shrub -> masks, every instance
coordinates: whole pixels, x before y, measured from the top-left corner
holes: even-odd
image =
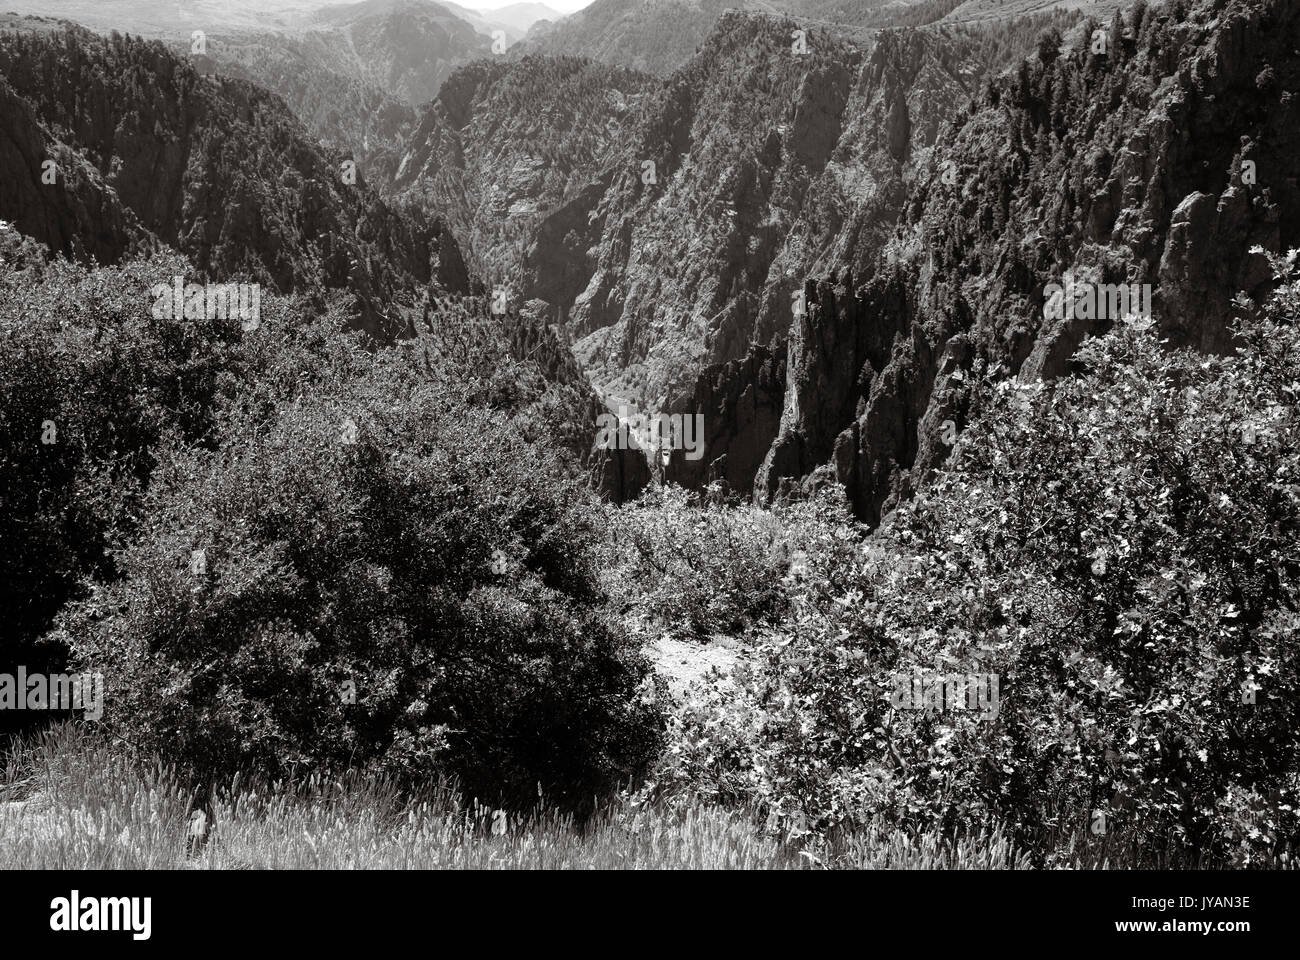
[[[183,262],[171,257],[121,270],[85,270],[62,261],[47,265],[29,253],[16,260],[8,247],[7,266],[21,261],[26,267],[0,275],[0,542],[0,616],[6,624],[0,670],[12,671],[18,663],[37,671],[60,668],[65,651],[36,644],[61,606],[80,591],[83,578],[112,578],[114,565],[106,549],[132,522],[132,512],[153,470],[153,449],[167,436],[200,443],[212,427],[219,372],[230,331],[212,330],[199,335],[149,315],[148,276],[183,270]]]
[[[610,560],[610,592],[625,599],[628,609],[670,635],[700,640],[715,634],[732,635],[779,622],[788,614],[796,584],[813,582],[814,565],[826,572],[817,558],[833,548],[828,532],[838,523],[843,536],[852,536],[844,507],[827,500],[766,510],[749,505],[726,506],[707,493],[694,494],[677,487],[655,487],[647,490],[635,504],[607,511],[614,547]]]
[[[217,449],[232,430],[246,432],[271,416],[280,404],[321,383],[345,381],[368,367],[366,356],[343,331],[349,306],[337,295],[318,319],[306,319],[301,301],[267,298],[260,332],[245,334],[238,320],[177,321],[152,317],[152,285],[193,271],[183,259],[168,254],[114,268],[90,269],[61,260],[49,263],[31,243],[12,231],[0,229],[0,438],[0,614],[7,626],[0,648],[0,670],[11,671],[20,663],[32,670],[61,670],[68,652],[56,643],[40,643],[58,611],[70,600],[85,596],[90,582],[111,583],[118,576],[112,551],[138,530],[144,500],[162,445]]]
[[[106,673],[106,719],[129,741],[181,764],[195,776],[222,777],[239,770],[272,776],[358,765],[412,781],[449,773],[480,799],[521,804],[543,791],[558,802],[578,806],[623,781],[648,759],[657,740],[658,714],[644,687],[649,665],[603,620],[590,555],[592,503],[575,485],[561,479],[546,450],[522,443],[507,418],[455,402],[392,351],[375,355],[371,373],[285,403],[264,426],[233,433],[222,451],[183,449],[172,452],[148,494],[142,535],[119,555],[122,578],[64,615],[59,632],[85,667]]]
[[[809,603],[757,648],[753,670],[721,682],[673,719],[674,747],[660,772],[660,783],[700,785],[715,797],[760,799],[781,818],[802,816],[812,829],[830,829],[886,810],[897,823],[1010,823],[1042,864],[1057,843],[1097,825],[1147,851],[1181,849],[1218,862],[1268,862],[1295,848],[1299,676],[1296,639],[1300,623],[1300,455],[1297,451],[1297,394],[1300,390],[1300,287],[1293,256],[1276,264],[1279,292],[1262,310],[1245,304],[1237,356],[1215,357],[1166,350],[1148,324],[1127,324],[1080,348],[1081,374],[1049,385],[985,382],[981,411],[955,450],[950,472],[889,518],[874,535],[875,553],[854,566],[853,585],[831,601]],[[1001,707],[994,717],[895,709],[888,702],[897,678],[919,671],[999,674]]]

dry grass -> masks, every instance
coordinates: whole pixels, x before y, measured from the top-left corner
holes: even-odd
[[[284,784],[256,790],[232,783],[214,807],[217,830],[197,858],[185,854],[189,803],[176,778],[158,766],[134,762],[130,755],[71,725],[55,729],[11,756],[0,793],[0,867],[35,869],[241,869],[632,869],[1005,868],[1026,866],[1003,835],[975,837],[953,844],[934,836],[911,837],[873,827],[834,844],[803,849],[765,835],[748,812],[701,805],[672,810],[613,804],[581,827],[565,816],[545,811],[526,818],[509,818],[472,803],[462,805],[447,786],[436,787],[418,803],[403,803],[383,781],[311,779],[291,790]]]

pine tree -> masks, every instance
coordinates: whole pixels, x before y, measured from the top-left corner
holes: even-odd
[[[1109,29],[1109,51],[1113,64],[1118,64],[1127,60],[1127,45],[1125,35],[1125,25],[1121,11],[1118,7],[1114,12]]]

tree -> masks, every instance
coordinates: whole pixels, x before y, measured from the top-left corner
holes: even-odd
[[[1041,31],[1036,43],[1036,51],[1039,59],[1045,66],[1049,66],[1057,59],[1064,38],[1057,27],[1053,26]]]

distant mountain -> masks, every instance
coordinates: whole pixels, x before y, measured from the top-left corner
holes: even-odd
[[[434,98],[441,83],[456,65],[476,57],[491,55],[491,40],[446,5],[426,0],[366,0],[360,3],[326,8],[309,17],[310,28],[302,33],[300,41],[329,63],[335,72],[353,75],[403,101],[417,106]]]
[[[486,11],[485,15],[494,20],[508,24],[518,30],[526,31],[537,21],[545,19],[555,21],[563,18],[563,15],[543,3],[521,2]]]
[[[433,98],[441,81],[459,64],[491,53],[491,31],[473,11],[432,0],[376,0],[330,5],[302,0],[115,0],[111,3],[83,0],[8,0],[19,13],[62,17],[104,34],[113,31],[162,38],[188,50],[197,30],[211,46],[224,48],[242,71],[293,100],[292,87],[308,81],[304,77],[326,71],[381,91],[398,100],[417,106]],[[264,77],[257,77],[263,60],[271,60]],[[283,89],[274,84],[290,76]],[[210,51],[221,63],[223,55]]]
[[[661,75],[684,65],[699,49],[727,10],[790,17],[798,21],[797,28],[829,29],[840,40],[865,42],[873,28],[896,26],[917,26],[943,18],[960,0],[598,0],[557,23],[541,24],[531,32],[516,52],[581,56]]]
[[[461,68],[445,82],[436,100],[425,107],[395,180],[395,190],[444,213],[471,255],[477,271],[490,281],[507,283],[517,296],[523,292],[517,269],[541,224],[552,212],[579,197],[591,195],[609,157],[621,151],[644,102],[656,85],[649,76],[577,59],[527,57],[519,61],[483,60]],[[561,286],[571,267],[557,260],[547,282]],[[531,284],[523,300],[541,296],[539,284]]]
[[[342,151],[354,159],[369,181],[382,190],[390,185],[418,117],[416,108],[378,85],[360,78],[351,64],[341,61],[338,50],[315,35],[257,34],[236,34],[207,36],[205,55],[191,55],[189,42],[171,43],[172,50],[206,74],[217,74],[249,81],[279,95],[315,139],[330,149]]]
[[[430,286],[450,292],[469,292],[469,280],[458,245],[440,220],[381,201],[360,172],[353,183],[339,156],[314,145],[280,99],[246,82],[204,75],[158,42],[118,36],[108,39],[75,27],[61,31],[0,32],[0,90],[8,136],[0,154],[0,217],[55,251],[113,262],[134,248],[165,242],[188,256],[201,275],[221,281],[239,276],[281,292],[344,288],[357,294],[366,326],[381,331],[390,302],[401,292]]]
[[[138,32],[163,38],[177,55],[190,61],[203,73],[215,73],[250,81],[280,95],[314,137],[329,148],[347,151],[381,190],[389,186],[418,118],[414,107],[433,98],[443,80],[456,66],[491,53],[490,29],[467,16],[473,12],[427,0],[377,0],[324,7],[319,3],[273,3],[265,9],[231,0],[229,7],[205,0],[181,0],[180,4],[129,2],[89,5],[76,0],[11,0],[21,7],[51,9],[103,32]]]
[[[148,37],[175,37],[197,29],[226,31],[241,30],[271,30],[288,28],[320,6],[319,0],[6,0],[5,9],[21,14],[42,15],[70,20],[97,32],[107,33],[113,30]]]
[[[563,18],[562,14],[541,3],[517,3],[490,10],[476,10],[464,7],[449,0],[437,0],[441,3],[488,35],[499,29],[504,32],[507,43],[512,44],[522,38],[534,24],[544,20],[557,21]]]
[[[584,57],[658,75],[665,75],[688,61],[728,8],[757,10],[764,6],[750,0],[596,0],[591,5],[556,23],[542,24],[534,28],[516,50],[517,54],[567,55]]]

